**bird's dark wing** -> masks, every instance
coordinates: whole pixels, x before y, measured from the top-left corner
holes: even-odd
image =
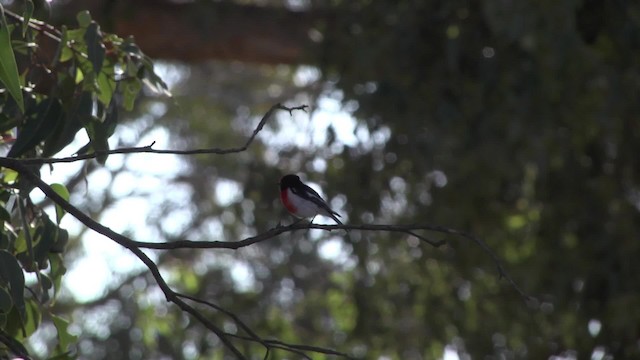
[[[301,186],[297,187],[293,187],[292,190],[295,194],[310,201],[311,201],[321,208],[328,212],[329,214],[333,214],[339,217],[340,215],[331,209],[324,199],[314,190],[310,187],[305,184],[301,184]]]

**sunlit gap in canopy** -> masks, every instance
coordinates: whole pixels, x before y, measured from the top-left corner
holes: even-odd
[[[111,155],[104,166],[90,173],[85,184],[90,184],[90,190],[79,186],[71,197],[71,203],[102,206],[103,196],[107,190],[116,201],[103,211],[98,221],[119,233],[127,233],[137,240],[152,241],[159,238],[157,230],[147,224],[147,218],[165,202],[176,203],[176,210],[167,215],[167,221],[162,223],[164,231],[178,230],[193,213],[183,205],[189,200],[190,189],[172,184],[171,192],[166,191],[167,180],[184,169],[184,161],[177,155],[131,154],[127,155]],[[100,297],[112,286],[118,283],[133,271],[144,271],[144,267],[136,257],[116,243],[93,231],[87,231],[82,238],[83,255],[70,265],[68,273],[63,279],[63,296],[70,295],[78,302],[91,301]],[[145,146],[155,142],[154,148],[170,148],[170,134],[163,128],[157,127],[141,137],[142,131],[151,126],[155,118],[162,116],[166,109],[162,103],[149,108],[150,113],[120,126],[109,142],[111,148],[122,146]],[[48,183],[67,183],[72,176],[82,169],[86,162],[53,164],[52,171],[42,170],[42,179]],[[156,70],[171,89],[183,79],[189,68],[170,64],[158,64]],[[86,132],[80,131],[72,143],[55,156],[62,157],[71,156],[89,141]],[[76,237],[85,227],[68,214],[60,225]],[[38,189],[32,194],[35,202],[41,202],[45,197]],[[55,211],[52,206],[46,210],[50,218],[55,218]],[[157,254],[148,251],[150,258],[155,259]],[[128,170],[114,175],[122,167]]]
[[[194,209],[187,207],[191,190],[172,185],[171,192],[166,191],[167,181],[184,169],[184,159],[173,155],[132,154],[110,156],[105,166],[91,173],[87,179],[92,188],[84,194],[77,192],[71,198],[72,203],[81,204],[85,199],[99,204],[105,191],[109,191],[116,201],[103,212],[99,221],[117,232],[125,232],[137,241],[162,241],[157,229],[147,223],[147,219],[166,202],[174,203],[176,209],[181,209],[170,214],[171,221],[163,222],[163,231],[178,233],[193,215]],[[259,136],[259,140],[265,143],[267,148],[266,161],[277,160],[277,149],[296,147],[305,152],[326,151],[314,163],[314,171],[324,171],[323,158],[341,152],[343,146],[358,147],[368,151],[372,146],[380,146],[388,140],[390,133],[385,127],[372,135],[365,126],[360,126],[352,116],[353,104],[344,108],[341,91],[333,90],[320,97],[312,114],[296,111],[293,116],[280,110],[275,118],[276,126],[267,126]],[[90,230],[83,235],[82,241],[85,254],[73,264],[64,280],[64,285],[76,300],[82,302],[98,298],[133,271],[145,271],[140,261],[122,247]],[[110,144],[113,148],[119,141],[130,146],[145,146],[155,142],[154,148],[161,149],[171,148],[171,135],[165,128],[157,127],[140,138],[140,128],[149,127],[155,117],[161,116],[166,110],[160,103],[147,114],[129,124],[119,127]],[[215,183],[215,201],[221,205],[230,205],[241,200],[242,187],[236,182],[228,179]],[[172,90],[181,84],[188,75],[189,67],[166,63],[156,63],[156,70]],[[49,183],[58,182],[64,183],[81,168],[82,162],[55,165],[53,172],[43,171],[43,179]],[[340,242],[330,241],[322,247],[322,258],[344,265],[346,260],[339,255],[345,252]],[[240,288],[250,288],[254,278],[249,269],[239,264],[233,270],[233,278]],[[318,79],[319,71],[310,67],[301,67],[294,77],[295,85],[302,86]],[[72,145],[62,151],[58,156],[69,156],[88,141],[86,134],[81,132]],[[74,234],[79,234],[84,227],[67,214],[61,225]],[[212,238],[221,235],[222,222],[207,227],[212,234],[205,234],[196,230],[193,235]],[[337,140],[326,152],[327,129],[332,126]],[[285,102],[289,106],[303,105],[305,96]],[[114,176],[113,172],[124,166],[127,170]],[[158,255],[153,252],[148,252],[153,260]],[[312,237],[317,239],[322,235],[313,233]],[[35,197],[37,202],[44,197],[40,195]],[[254,119],[255,125],[260,120],[259,116]],[[316,184],[312,184],[316,189],[321,190]],[[54,210],[49,208],[51,217]]]

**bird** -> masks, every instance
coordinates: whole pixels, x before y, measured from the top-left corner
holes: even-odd
[[[292,174],[287,174],[281,178],[279,183],[280,187],[280,198],[285,208],[293,215],[298,218],[313,218],[318,214],[330,217],[339,225],[345,225],[337,218],[341,216],[331,209],[324,199],[314,190],[300,180],[299,176]]]

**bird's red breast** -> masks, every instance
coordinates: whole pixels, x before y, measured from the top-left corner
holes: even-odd
[[[290,212],[294,214],[296,214],[297,210],[290,200],[289,197],[289,193],[288,189],[282,189],[280,193],[281,200],[286,209]]]

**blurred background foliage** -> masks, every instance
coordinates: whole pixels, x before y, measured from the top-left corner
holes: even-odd
[[[110,141],[111,147],[145,145],[176,149],[235,146],[245,140],[261,116],[276,102],[312,105],[311,114],[280,114],[246,152],[236,155],[179,157],[151,155],[110,156],[104,166],[94,163],[53,166],[52,176],[62,177],[71,193],[71,201],[104,223],[141,241],[204,240],[237,240],[291,220],[279,206],[276,183],[283,173],[305,173],[307,180],[322,187],[334,207],[351,223],[429,223],[467,230],[484,239],[504,261],[508,272],[536,301],[527,303],[497,275],[492,261],[474,243],[446,236],[447,246],[436,250],[400,234],[351,231],[350,236],[312,231],[288,234],[235,252],[218,250],[166,251],[154,256],[174,288],[216,303],[237,314],[260,335],[289,342],[331,347],[367,359],[430,359],[456,355],[460,358],[640,358],[640,156],[640,3],[620,0],[544,1],[292,1],[203,1],[181,4],[190,10],[173,15],[217,19],[227,12],[238,20],[259,18],[287,29],[301,18],[309,19],[299,55],[278,60],[225,53],[206,60],[181,59],[180,52],[156,58],[158,71],[173,93],[171,98],[147,91],[123,117]],[[84,358],[224,358],[225,351],[213,334],[166,302],[145,269],[117,250],[91,250],[101,242],[68,220],[71,237],[64,261],[71,270],[54,311],[73,320],[69,331],[80,336],[76,351]],[[100,22],[118,32],[120,18],[142,16],[130,9],[115,12],[113,1],[51,3],[50,21],[55,24],[65,22],[64,14],[85,5]],[[55,345],[55,333],[46,322],[30,341],[33,353],[45,357]],[[202,48],[229,35],[200,27]],[[144,10],[159,11],[168,3],[148,0],[135,3]],[[218,313],[206,313],[230,332],[238,329]],[[87,262],[97,251],[109,258],[104,266]],[[261,359],[261,348],[246,344],[245,352]],[[74,275],[74,271],[95,273],[95,279]],[[293,358],[290,354],[276,353],[273,358]],[[154,35],[135,33],[136,39]],[[83,297],[81,289],[95,289]]]

